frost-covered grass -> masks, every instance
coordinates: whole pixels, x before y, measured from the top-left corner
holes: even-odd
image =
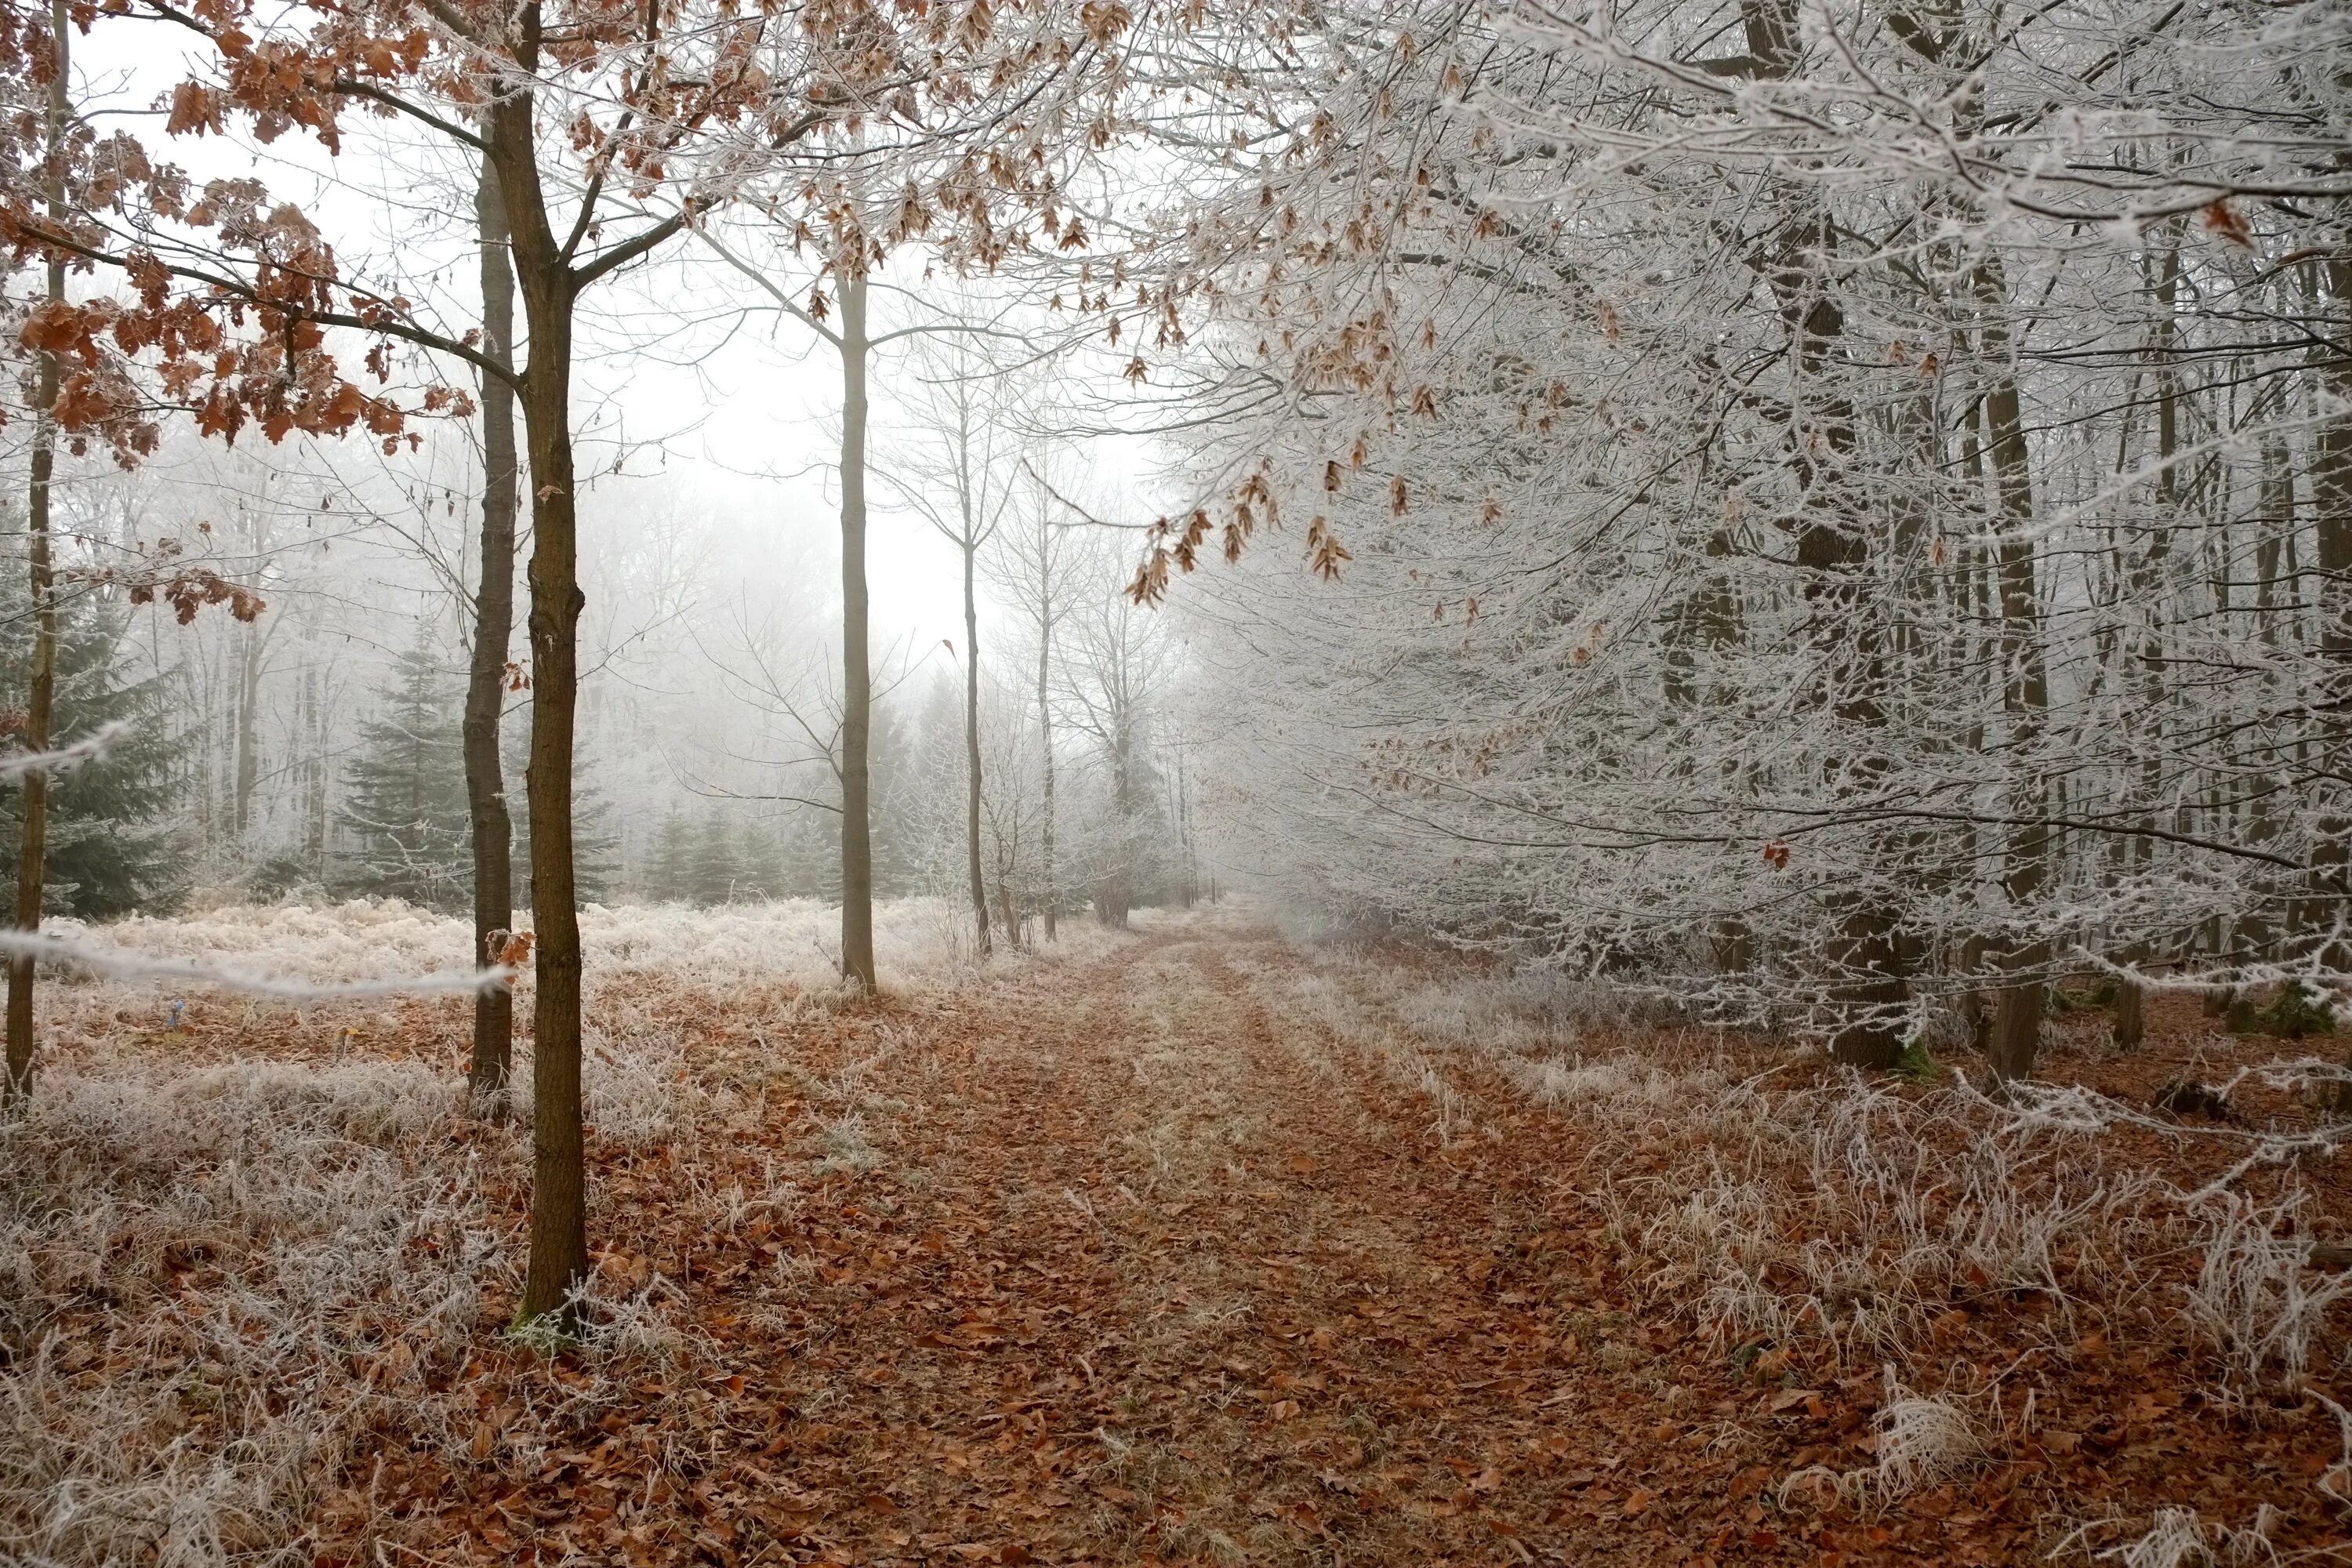
[[[505,1309],[520,1290],[520,1192],[530,1159],[527,1128],[485,1124],[469,1114],[455,1075],[422,1061],[239,1062],[193,1068],[149,1048],[84,1048],[50,1064],[26,1112],[0,1125],[0,1563],[56,1565],[308,1563],[313,1520],[363,1535],[377,1504],[366,1477],[368,1454],[420,1450],[497,1463],[523,1477],[600,1410],[675,1358],[690,1331],[669,1315],[674,1286],[599,1274],[590,1296],[588,1333],[563,1365],[496,1383],[503,1405],[486,1415],[477,1395],[493,1384],[479,1357],[504,1343]],[[611,1037],[590,1096],[604,1142],[640,1149],[692,1134],[679,1096],[708,1111],[712,1093],[674,1081],[675,1043]],[[712,1195],[712,1224],[759,1201],[733,1192]]]
[[[464,966],[470,958],[471,927],[467,918],[423,910],[396,900],[363,900],[331,905],[225,903],[177,917],[131,917],[92,930],[68,920],[50,922],[52,931],[149,956],[213,960],[283,977],[328,984],[423,975]],[[584,970],[589,985],[649,974],[702,986],[788,985],[829,991],[838,984],[838,908],[805,899],[699,909],[677,904],[587,906],[581,917]],[[876,906],[876,959],[885,990],[951,986],[971,978],[977,967],[976,943],[966,906],[939,897],[884,900]],[[1064,921],[1060,952],[1083,955],[1099,952],[1110,937],[1087,920]],[[517,928],[530,929],[530,911],[521,911]]]
[[[1661,1019],[1639,998],[1620,1002],[1591,981],[1423,964],[1408,956],[1325,950],[1280,984],[1301,1015],[1362,1047],[1372,1069],[1427,1091],[1446,1137],[1475,1112],[1452,1083],[1493,1079],[1587,1130],[1590,1153],[1561,1173],[1601,1212],[1631,1284],[1650,1310],[1692,1323],[1722,1352],[1844,1383],[1884,1375],[1885,1390],[1868,1428],[1870,1465],[1815,1468],[1790,1479],[1868,1509],[2004,1464],[2029,1440],[2034,1408],[2025,1394],[2079,1355],[2126,1354],[2233,1422],[2264,1422],[2312,1405],[2352,1363],[2352,1275],[2313,1268],[2314,1227],[2330,1220],[2317,1196],[2352,1133],[2302,1111],[2273,1126],[2181,1124],[2146,1105],[2070,1085],[1989,1095],[1951,1076],[1926,1084],[1835,1072],[1815,1058]],[[2255,1539],[2171,1509],[2110,1557],[2134,1563],[2219,1561],[2207,1545]],[[2241,1072],[2312,1101],[2309,1064],[2277,1062]]]
[[[1820,1467],[1790,1476],[1780,1489],[1785,1498],[1816,1482],[1850,1501],[1868,1506],[1890,1503],[1933,1486],[1967,1476],[1993,1462],[1999,1452],[1963,1402],[1949,1396],[1924,1396],[1906,1388],[1889,1374],[1885,1399],[1875,1413],[1871,1435],[1875,1463],[1843,1474]]]
[[[518,1295],[530,1131],[473,1118],[454,1067],[470,1005],[460,996],[384,1007],[258,1003],[210,992],[190,1002],[205,1026],[189,1037],[169,1033],[171,984],[79,980],[42,987],[43,1061],[28,1110],[0,1125],[0,1562],[60,1565],[307,1563],[311,1521],[362,1536],[377,1504],[361,1458],[388,1449],[438,1451],[527,1479],[545,1454],[691,1333],[670,1311],[676,1288],[650,1276],[600,1271],[590,1336],[555,1373],[501,1384],[495,1408],[479,1406],[484,1347],[507,1347],[503,1306]],[[599,1148],[628,1157],[689,1149],[753,1110],[743,1086],[692,1058],[689,1016],[742,1028],[784,1027],[839,1001],[834,909],[800,902],[698,910],[675,907],[592,909],[583,918],[588,982],[585,1097]],[[133,919],[75,935],[149,955],[191,958],[322,984],[429,973],[465,963],[469,924],[392,901],[328,907],[226,905],[172,919]],[[947,990],[1028,964],[1094,956],[1121,939],[1076,921],[1048,960],[1009,952],[983,970],[958,905],[919,899],[877,908],[877,949],[887,990]],[[681,1191],[716,1229],[792,1201],[777,1185],[703,1192],[682,1163]],[[852,1109],[833,1126],[831,1155],[852,1166],[878,1159]],[[743,1005],[661,1010],[647,996],[682,989]],[[528,1039],[518,1040],[518,1087],[528,1108]]]
[[[1448,1053],[1497,1073],[1528,1096],[1601,1131],[1613,1155],[1645,1147],[1658,1157],[1593,1172],[1591,1190],[1645,1266],[1652,1299],[1731,1340],[1824,1341],[1850,1364],[1909,1363],[1927,1346],[1932,1321],[1957,1304],[2039,1299],[2053,1332],[2075,1330],[2084,1308],[2104,1322],[2155,1323],[2199,1346],[2213,1393],[2235,1401],[2293,1386],[2326,1358],[2345,1353],[2335,1308],[2352,1294],[2352,1276],[2315,1274],[2299,1161],[2340,1158],[2328,1133],[2200,1129],[2237,1161],[2221,1184],[2192,1184],[2161,1157],[2179,1133],[2147,1112],[2076,1087],[1994,1099],[1956,1080],[1930,1088],[1839,1074],[1789,1061],[1760,1067],[1756,1051],[1700,1031],[1645,1028],[1640,1003],[1618,1004],[1597,984],[1541,974],[1433,971],[1348,956],[1293,981],[1289,989],[1309,1015],[1418,1076],[1443,1077]],[[2267,1184],[2261,1197],[2228,1184],[2250,1179]]]
[[[460,1087],[415,1063],[350,1062],[324,1069],[262,1062],[184,1070],[127,1054],[63,1064],[44,1077],[28,1111],[0,1129],[0,1557],[31,1562],[192,1564],[291,1557],[303,1510],[363,1428],[386,1416],[431,1420],[425,1380],[459,1357],[472,1336],[485,1274],[499,1267],[501,1241],[483,1197],[487,1175],[520,1157],[511,1139],[454,1152]]]

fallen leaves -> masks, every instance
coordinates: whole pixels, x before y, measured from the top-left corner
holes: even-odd
[[[2068,1498],[2145,1507],[2181,1487],[2178,1373],[2132,1357],[2088,1323],[2029,1368],[2042,1403],[2034,1438],[1967,1482],[1925,1492],[1864,1523],[1779,1490],[1797,1469],[1869,1462],[1878,1379],[1798,1340],[1726,1347],[1696,1319],[1644,1305],[1633,1258],[1568,1173],[1595,1155],[1633,1171],[1639,1149],[1608,1145],[1455,1061],[1455,1112],[1474,1133],[1438,1141],[1422,1085],[1385,1081],[1377,1060],[1281,1006],[1288,953],[1273,943],[1151,941],[1112,965],[812,1017],[759,1046],[724,999],[680,999],[676,1021],[697,1079],[772,1085],[669,1149],[596,1148],[606,1279],[671,1302],[680,1338],[670,1363],[634,1373],[559,1439],[534,1449],[511,1426],[552,1369],[490,1348],[454,1455],[402,1460],[394,1516],[373,1524],[446,1560],[520,1561],[533,1542],[622,1562],[1173,1563],[1239,1552],[1250,1561],[1474,1562],[2029,1561]],[[1983,1283],[1927,1323],[1937,1357],[1991,1359],[2036,1309]],[[2287,1510],[2335,1458],[2278,1431],[2275,1470],[2194,1472],[2189,1480]],[[816,1173],[826,1119],[858,1114],[882,1162]],[[793,1201],[742,1222],[703,1194],[753,1191],[791,1171]]]

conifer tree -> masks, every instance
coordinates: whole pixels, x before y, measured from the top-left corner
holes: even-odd
[[[776,823],[768,820],[757,820],[740,826],[734,839],[737,845],[735,897],[740,900],[770,900],[786,896],[787,879],[784,873],[784,847]]]
[[[657,836],[645,886],[646,896],[657,902],[683,901],[689,898],[688,880],[689,836],[688,821],[682,815],[674,811],[664,819]]]
[[[184,889],[184,879],[169,841],[167,820],[181,798],[183,780],[163,676],[128,668],[128,615],[90,589],[58,595],[59,632],[51,743],[68,746],[112,723],[124,726],[120,738],[100,758],[53,777],[48,794],[44,911],[93,920],[170,905]],[[28,584],[13,573],[0,579],[0,689],[22,691],[33,647]],[[13,839],[21,828],[21,795],[0,791],[0,832]]]
[[[572,787],[573,881],[575,900],[581,903],[607,901],[620,879],[620,841],[609,801],[585,768],[578,768]],[[536,910],[530,870],[530,828],[528,802],[509,800],[513,811],[515,896],[517,910]],[[512,748],[506,767],[509,777],[519,775],[526,763],[530,729],[530,705],[526,702],[504,727]]]
[[[696,904],[706,907],[730,902],[735,896],[739,869],[732,839],[732,826],[724,813],[715,810],[705,816],[698,827],[691,859],[688,895]]]
[[[398,658],[373,715],[361,723],[356,754],[346,768],[346,802],[338,816],[356,844],[344,857],[336,883],[344,893],[394,896],[433,909],[457,909],[470,897],[470,823],[464,775],[459,689],[453,674],[443,667],[421,627],[418,637]]]

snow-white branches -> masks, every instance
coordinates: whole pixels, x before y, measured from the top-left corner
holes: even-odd
[[[1531,2],[1505,7],[1342,7],[1300,47],[1309,78],[1286,132],[1189,216],[1175,287],[1208,318],[1191,348],[1202,420],[1185,438],[1198,512],[1171,519],[1141,588],[1220,545],[1242,561],[1174,595],[1198,629],[1227,823],[1262,860],[1298,868],[1323,899],[1558,965],[1618,973],[1734,1019],[1814,1032],[1854,1060],[1884,1061],[1999,993],[1981,1026],[2002,1071],[2027,1071],[2042,984],[2099,963],[2219,984],[2342,981],[2352,809],[2345,718],[2352,624],[2352,271],[2339,222],[2352,144],[2341,14],[2231,5],[2133,16],[2065,4],[2020,18],[1966,5],[1836,14],[1796,0],[1622,5],[1588,13]],[[1275,527],[1318,570],[1302,574],[1261,540]]]

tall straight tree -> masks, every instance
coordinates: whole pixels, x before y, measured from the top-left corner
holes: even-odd
[[[51,509],[58,430],[54,413],[60,388],[58,354],[51,349],[37,354],[37,407],[27,498],[27,561],[34,636],[23,731],[26,750],[37,753],[49,748],[58,658],[58,621],[51,547]],[[66,224],[65,141],[69,113],[70,34],[65,0],[52,0],[43,172],[50,222],[61,227]],[[27,933],[37,931],[41,920],[47,854],[48,776],[37,766],[24,773],[21,836],[17,865],[16,925]],[[29,1093],[34,1066],[33,1010],[34,959],[27,952],[10,957],[5,1019],[5,1075],[0,1081],[0,1104]],[[65,302],[65,257],[53,250],[45,265],[45,298],[49,307],[62,309]]]
[[[839,458],[844,704],[841,730],[841,963],[844,978],[868,994],[878,988],[872,942],[873,858],[871,831],[871,749],[872,687],[866,559],[866,447],[868,415],[867,361],[871,347],[867,321],[868,282],[861,256],[841,279],[842,331],[835,341],[843,374],[842,430]]]
[[[982,823],[984,785],[980,719],[981,661],[976,587],[980,554],[996,536],[1016,496],[1017,456],[1007,440],[1011,411],[1000,405],[1006,382],[1003,373],[971,349],[971,339],[961,335],[936,340],[919,361],[924,390],[918,398],[917,430],[901,464],[884,470],[894,489],[958,551],[961,579],[964,644],[965,858],[978,949],[984,957],[992,945],[982,860]]]
[[[532,489],[529,630],[533,701],[527,782],[536,950],[532,1211],[523,1316],[569,1315],[588,1268],[581,1068],[582,965],[575,895],[572,781],[580,592],[572,403],[573,328],[581,297],[598,281],[654,252],[693,223],[698,197],[684,191],[663,216],[640,216],[673,165],[694,165],[697,150],[726,134],[733,169],[776,157],[824,130],[835,117],[802,89],[833,74],[829,40],[709,7],[662,16],[593,1],[417,5],[393,0],[352,9],[323,27],[237,5],[173,6],[156,7],[216,44],[221,79],[186,82],[173,96],[173,130],[216,132],[233,114],[266,128],[299,123],[336,147],[343,115],[355,107],[404,117],[481,163],[523,310],[528,358],[519,368],[469,335],[440,331],[404,300],[341,280],[332,251],[308,224],[253,223],[261,193],[239,189],[229,225],[213,204],[197,210],[218,226],[218,242],[121,258],[152,276],[180,275],[302,324],[305,332],[337,325],[419,344],[510,384],[521,410]],[[257,74],[241,67],[261,40],[285,68]]]
[[[1034,681],[1040,773],[1040,860],[1038,899],[1045,939],[1055,941],[1061,896],[1056,847],[1055,660],[1063,620],[1077,590],[1084,562],[1070,528],[1055,521],[1055,510],[1063,504],[1034,462],[1024,462],[1024,504],[1002,533],[991,564],[992,581],[1019,609],[1036,639]]]
[[[473,643],[464,718],[464,756],[472,837],[475,962],[502,963],[505,952],[491,948],[513,920],[512,831],[500,753],[500,720],[509,682],[519,480],[512,384],[506,375],[485,371],[479,384],[483,484]],[[514,280],[508,255],[504,209],[493,170],[483,162],[476,200],[482,313],[482,352],[511,373],[514,317]],[[513,997],[509,987],[502,984],[477,992],[469,1081],[477,1103],[488,1114],[504,1115],[510,1071]]]
[[[870,365],[877,351],[906,340],[964,335],[985,330],[971,321],[932,318],[875,334],[869,325],[872,250],[854,216],[845,226],[852,242],[836,247],[828,268],[836,281],[841,325],[833,327],[821,280],[806,307],[774,275],[708,231],[702,236],[714,253],[766,295],[777,310],[803,325],[835,353],[842,375],[841,425],[836,469],[839,487],[843,636],[843,704],[835,768],[840,784],[841,973],[852,986],[869,993],[877,987],[873,949],[872,725],[873,705],[866,543]],[[969,863],[980,946],[987,952],[990,940],[979,848],[980,783],[975,647],[967,660]],[[944,532],[981,528],[982,542],[996,522],[961,521],[961,511],[930,512],[931,503],[912,485],[900,486]],[[968,647],[977,637],[977,621],[972,582],[977,544],[964,552],[964,583]],[[979,502],[992,517],[1001,511],[1002,498]],[[855,204],[845,201],[835,211],[855,214]]]

